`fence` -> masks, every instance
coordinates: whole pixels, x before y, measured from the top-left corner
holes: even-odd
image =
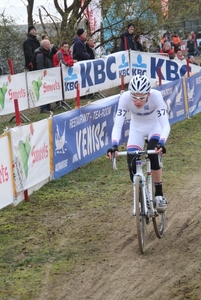
[[[148,53],[133,51],[123,51],[109,55],[104,58],[78,62],[74,66],[69,68],[65,66],[54,68],[5,76],[0,76],[0,115],[10,114],[14,113],[14,99],[18,99],[19,107],[21,112],[29,108],[38,107],[45,104],[60,101],[64,101],[68,99],[76,98],[77,85],[79,84],[80,88],[80,96],[95,93],[99,93],[107,89],[110,89],[121,85],[121,77],[124,76],[124,82],[128,83],[133,75],[138,74],[146,74],[151,80],[154,86],[158,81],[158,70],[160,67],[161,73],[162,84],[182,78],[188,71],[195,73],[200,71],[200,67],[195,65],[188,66],[186,60],[182,61],[175,59],[171,61],[168,57],[153,53]]]
[[[106,153],[107,150],[111,143],[111,133],[118,104],[119,94],[90,103],[90,105],[69,111],[63,113],[43,120],[25,125],[12,128],[1,136],[0,141],[1,156],[0,157],[0,209],[12,203],[16,205],[34,191],[38,189],[47,182],[61,177]],[[167,110],[169,115],[170,125],[193,116],[201,111],[201,98],[199,90],[201,79],[201,73],[199,72],[191,76],[171,81],[155,88],[160,90],[167,105]],[[123,129],[121,142],[126,142],[128,135],[130,117],[128,112]],[[113,74],[115,70],[110,67],[110,73]],[[87,80],[80,80],[82,85]],[[162,77],[164,73],[162,66]],[[164,58],[160,58],[164,63]]]

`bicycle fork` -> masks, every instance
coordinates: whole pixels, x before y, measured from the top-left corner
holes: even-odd
[[[153,196],[153,192],[152,177],[151,166],[150,159],[149,158],[145,159],[147,160],[147,184],[146,195],[146,199],[147,205],[150,210],[150,215],[153,215],[151,216],[157,215],[157,212],[155,208],[154,209]],[[146,185],[145,186],[146,188]]]
[[[136,186],[136,179],[139,175],[141,184],[140,189],[140,193],[141,197],[139,204],[142,200],[143,202],[142,206],[144,207],[144,211],[142,212],[141,210],[140,212],[147,216],[148,214],[148,210],[146,200],[145,182],[145,178],[143,174],[141,173],[137,173],[134,175],[133,182],[133,191],[134,189],[133,198],[133,216],[136,216],[136,200],[135,196],[136,194],[135,192],[137,187]]]
[[[136,216],[136,201],[135,197],[136,181],[137,176],[140,176],[141,180],[141,187],[140,191],[141,195],[141,201],[143,201],[144,212],[143,213],[144,215],[149,217],[150,214],[152,216],[157,215],[155,208],[154,210],[153,197],[152,178],[151,168],[151,164],[149,158],[146,159],[147,173],[147,186],[146,184],[146,180],[144,175],[141,171],[141,160],[137,165],[137,171],[133,178],[133,191],[134,189],[133,198],[133,216]],[[139,166],[139,170],[138,168]]]

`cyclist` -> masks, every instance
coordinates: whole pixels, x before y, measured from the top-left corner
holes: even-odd
[[[122,127],[124,122],[125,116],[128,111],[131,113],[131,117],[129,135],[127,145],[127,151],[142,150],[144,146],[144,138],[148,136],[148,143],[147,150],[155,149],[157,153],[165,154],[166,152],[165,143],[169,135],[170,130],[170,126],[166,109],[166,105],[160,92],[154,89],[151,89],[151,83],[147,76],[143,75],[136,75],[131,80],[129,84],[128,91],[123,93],[120,97],[117,111],[114,126],[112,132],[112,147],[108,149],[107,154],[110,159],[112,158],[112,153],[115,153],[115,158],[118,154],[118,144],[120,139]],[[164,212],[167,206],[166,200],[163,196],[162,181],[162,170],[159,165],[157,154],[149,155],[155,188],[155,201],[157,212]],[[135,164],[136,156],[128,153],[127,156],[127,161],[131,180],[133,183],[133,176],[136,172],[136,166]]]

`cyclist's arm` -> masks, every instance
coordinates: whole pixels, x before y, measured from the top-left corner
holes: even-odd
[[[159,143],[163,144],[161,145],[165,145],[165,144],[170,132],[170,126],[167,112],[167,108],[162,96],[163,95],[159,96],[157,100],[157,109],[156,107],[158,119],[160,123],[161,127],[161,133]]]
[[[120,96],[119,103],[115,119],[115,121],[112,132],[112,146],[118,146],[121,135],[122,128],[126,115],[127,111],[126,98],[126,93],[125,93]]]

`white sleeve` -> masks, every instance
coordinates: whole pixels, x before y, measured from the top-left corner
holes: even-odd
[[[170,126],[167,111],[167,107],[164,101],[161,93],[157,95],[157,102],[156,107],[158,119],[160,123],[161,127],[161,133],[159,142],[163,144],[165,144],[166,141],[169,135],[170,131]]]
[[[124,123],[125,118],[128,108],[127,110],[126,100],[127,98],[126,93],[125,93],[120,96],[120,97],[117,111],[115,119],[115,121],[112,132],[112,145],[117,145],[119,144],[120,136],[121,138],[122,127]]]

